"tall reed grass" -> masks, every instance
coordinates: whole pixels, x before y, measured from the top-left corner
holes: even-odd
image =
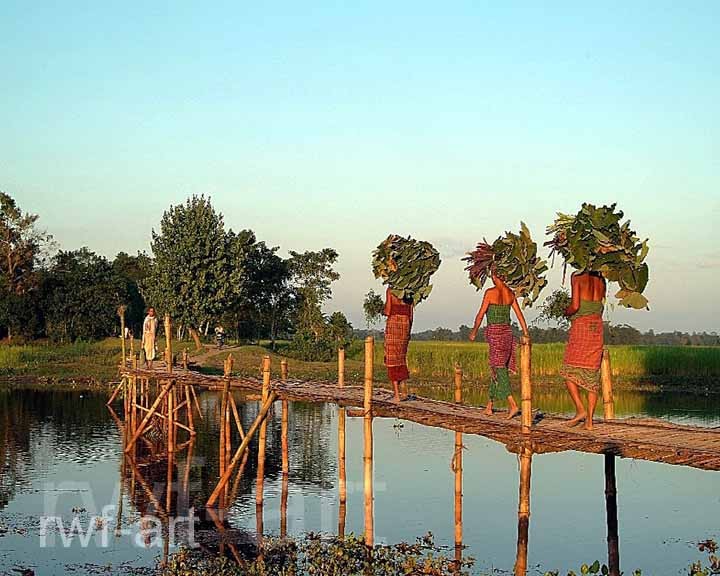
[[[641,346],[619,345],[609,347],[613,375],[618,377],[639,378],[648,377],[710,379],[720,379],[720,347]],[[466,378],[477,381],[489,379],[488,348],[486,343],[411,341],[408,353],[408,365],[412,376],[423,379],[447,381],[453,374],[455,364],[459,364],[463,369]],[[562,365],[565,347],[564,343],[534,344],[532,350],[532,371],[534,378],[558,377]],[[376,347],[375,362],[383,365],[383,342],[377,342]]]

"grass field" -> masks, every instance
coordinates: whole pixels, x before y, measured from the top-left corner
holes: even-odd
[[[680,379],[691,379],[695,381],[720,379],[720,347],[624,346],[609,346],[613,375],[617,378],[636,380],[646,378],[665,380]],[[485,380],[489,378],[488,349],[486,343],[412,341],[408,353],[408,364],[412,375],[422,379],[446,381],[452,377],[456,362],[462,367],[466,378],[473,380]],[[562,364],[565,347],[564,343],[534,344],[532,355],[532,374],[537,379],[558,377]],[[377,343],[375,357],[376,363],[383,363],[382,343]],[[353,349],[352,356],[360,360],[362,351]]]
[[[0,345],[0,378],[11,379],[35,378],[66,382],[105,382],[116,380],[120,353],[120,340],[107,339],[99,342],[56,345],[41,343],[18,346]],[[720,347],[612,346],[610,350],[614,380],[621,386],[641,385],[720,390]],[[467,383],[486,384],[489,378],[487,345],[483,343],[411,341],[408,358],[412,379],[417,382],[445,384],[451,382],[455,363],[462,365]],[[534,384],[557,383],[564,353],[564,344],[538,344],[533,346],[532,364]],[[249,375],[258,375],[262,356],[270,352],[262,346],[242,346],[233,349],[236,372]],[[291,375],[299,378],[336,379],[336,363],[305,362],[290,357]],[[362,377],[362,342],[355,342],[347,353],[347,379],[359,383]],[[228,350],[215,354],[211,348],[204,351],[203,362],[206,371],[220,371]],[[387,382],[383,362],[383,342],[376,342],[376,379],[380,382]],[[192,343],[176,342],[173,348],[178,351],[187,347],[194,356]],[[274,373],[279,370],[280,354],[272,354]]]

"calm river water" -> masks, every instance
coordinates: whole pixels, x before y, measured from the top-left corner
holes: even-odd
[[[164,469],[147,466],[134,475],[127,467],[121,471],[122,434],[105,405],[106,394],[18,390],[0,392],[0,574],[18,574],[13,569],[32,568],[36,574],[95,573],[110,565],[114,574],[154,566],[164,551],[149,536],[147,524],[138,529],[138,518],[147,513],[153,496],[162,499]],[[631,460],[617,460],[617,475],[621,566],[626,575],[640,567],[644,574],[687,574],[687,565],[701,557],[694,545],[700,540],[720,537],[720,473]],[[439,544],[453,544],[453,474],[449,468],[454,448],[454,432],[388,419],[375,420],[375,488],[376,542],[411,541],[431,530]],[[536,574],[555,569],[578,569],[582,562],[607,561],[603,456],[574,453],[537,455],[533,458],[528,573]],[[510,573],[515,562],[519,473],[517,457],[495,442],[481,437],[464,435],[464,552],[476,559],[476,573]],[[287,519],[288,534],[336,531],[338,521],[336,407],[323,405],[290,404],[290,468]],[[720,427],[720,398],[682,394],[617,393],[617,416],[644,415],[703,426]],[[202,420],[187,483],[190,503],[201,509],[218,476],[216,418]],[[347,419],[347,532],[363,533],[362,463],[362,420]],[[280,414],[279,403],[270,424],[264,516],[265,534],[279,533],[281,492]],[[251,537],[256,527],[254,458],[249,460],[226,522]],[[540,409],[559,413],[570,409],[564,392],[537,392],[535,400]],[[81,531],[97,521],[93,538],[84,547],[79,536],[69,540],[74,516],[79,517]],[[242,419],[249,425],[257,410],[257,403],[239,404]],[[216,394],[204,393],[200,400],[208,414],[216,409]],[[91,519],[106,507],[107,541],[103,542],[103,522]],[[185,454],[178,457],[178,483],[184,482]],[[121,535],[116,536],[118,503],[122,503]],[[40,530],[43,516],[48,528]]]

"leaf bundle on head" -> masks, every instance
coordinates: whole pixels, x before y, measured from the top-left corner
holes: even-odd
[[[553,224],[547,228],[547,234],[553,238],[544,244],[550,247],[553,258],[557,254],[562,257],[566,266],[570,266],[580,272],[599,272],[607,281],[619,283],[620,289],[616,295],[622,306],[638,309],[647,308],[648,302],[643,293],[649,280],[649,270],[645,260],[649,250],[647,240],[641,241],[630,227],[630,220],[620,223],[624,215],[622,211],[616,211],[616,204],[599,207],[585,203],[576,215],[558,214]]]
[[[432,289],[430,278],[438,269],[441,261],[439,253],[429,242],[416,240],[410,237],[406,238],[398,235],[389,235],[376,249],[373,253],[373,272],[376,278],[381,278],[384,284],[388,285],[394,295],[403,300],[417,304],[428,297]]]
[[[469,263],[465,269],[469,274],[470,281],[478,290],[482,288],[489,277],[494,272],[514,291],[517,298],[522,300],[522,306],[530,306],[535,302],[543,288],[548,284],[544,274],[548,268],[547,263],[537,256],[537,244],[532,240],[529,230],[525,224],[521,222],[521,229],[519,234],[508,232],[496,239],[491,245],[485,241],[478,243],[475,250],[469,253],[462,260]]]

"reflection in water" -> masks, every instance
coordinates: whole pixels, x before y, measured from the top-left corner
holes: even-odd
[[[617,482],[623,483],[623,563],[652,573],[662,567],[677,571],[694,559],[684,542],[716,536],[717,478],[713,473],[608,457],[604,461],[596,455],[573,454],[521,455],[519,462],[501,446],[487,439],[407,423],[400,429],[392,419],[376,419],[376,528],[378,539],[390,542],[409,540],[432,529],[439,542],[478,559],[478,571],[509,567],[514,558],[516,572],[540,564],[552,570],[606,556],[611,572],[619,574]],[[196,421],[197,437],[169,460],[161,433],[137,444],[137,452],[123,459],[124,424],[104,408],[104,397],[74,393],[16,391],[0,395],[0,525],[10,525],[18,516],[43,514],[45,481],[79,480],[87,484],[86,494],[64,494],[58,511],[66,517],[91,494],[99,508],[110,503],[118,507],[111,526],[112,549],[71,547],[67,550],[39,551],[36,533],[26,536],[8,534],[0,539],[0,565],[22,565],[28,562],[62,567],[82,560],[99,564],[128,562],[138,566],[152,566],[159,552],[172,553],[168,536],[172,520],[187,513],[192,506],[201,511],[219,476],[219,395],[207,392],[199,397],[206,419]],[[257,443],[233,477],[224,509],[199,514],[196,537],[207,553],[221,553],[230,558],[257,554],[256,520],[263,517],[263,533],[297,535],[305,531],[362,532],[362,420],[347,418],[346,503],[340,503],[339,411],[329,406],[290,403],[284,412],[279,401],[268,423],[263,513],[256,516]],[[162,525],[139,524],[140,549],[121,533],[146,513],[159,517]],[[238,418],[246,430],[257,415],[257,402],[246,402],[237,395]],[[532,510],[530,515],[530,469],[534,464]],[[236,447],[241,437],[233,427],[231,441]],[[692,410],[703,410],[705,399],[698,399]],[[448,458],[455,459],[454,473],[448,474]],[[188,439],[182,432],[178,438],[178,450]],[[606,521],[601,521],[604,488]],[[179,525],[181,539],[187,534]]]

